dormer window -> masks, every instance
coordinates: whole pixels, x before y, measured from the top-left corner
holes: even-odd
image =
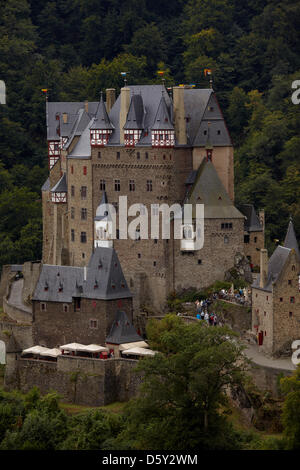
[[[125,146],[129,147],[133,147],[137,144],[140,139],[142,131],[141,130],[133,129],[135,130],[130,130],[126,129],[124,133],[124,142]]]
[[[153,130],[152,133],[152,147],[173,147],[175,143],[175,135],[173,130]]]
[[[113,131],[108,129],[106,130],[96,129],[92,129],[90,135],[91,146],[103,146],[108,144],[109,139],[112,132]]]

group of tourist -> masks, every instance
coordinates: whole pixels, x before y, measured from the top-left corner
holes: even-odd
[[[218,322],[218,319],[216,314],[212,312],[208,312],[207,308],[210,302],[209,299],[205,299],[207,300],[196,300],[195,305],[196,303],[196,315],[197,319],[201,320],[206,321],[208,325],[213,326],[217,326]]]

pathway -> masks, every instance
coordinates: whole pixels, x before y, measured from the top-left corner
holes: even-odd
[[[13,306],[17,308],[27,312],[30,313],[32,312],[30,307],[25,305],[23,302],[22,295],[24,281],[23,279],[19,279],[19,280],[13,282],[11,286],[10,294],[8,299],[8,303]]]
[[[258,350],[258,346],[252,345],[247,344],[247,347],[244,352],[249,359],[252,359],[255,364],[263,366],[271,367],[277,369],[287,370],[292,371],[296,369],[296,366],[292,363],[291,358],[271,358],[266,356]]]

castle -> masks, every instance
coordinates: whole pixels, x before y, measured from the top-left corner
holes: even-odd
[[[106,89],[106,104],[101,96],[100,102],[68,103],[47,102],[47,125],[49,177],[42,188],[43,212],[43,263],[57,265],[86,266],[100,235],[95,228],[96,211],[103,197],[114,206],[119,217],[119,196],[127,196],[128,206],[140,203],[140,214],[146,211],[149,219],[154,213],[158,214],[162,204],[204,204],[204,245],[202,249],[194,249],[189,238],[195,234],[195,214],[191,225],[183,228],[185,240],[156,238],[144,239],[137,228],[137,239],[123,239],[118,233],[113,245],[118,255],[126,280],[133,295],[134,317],[145,306],[149,306],[155,311],[162,311],[168,295],[172,292],[192,287],[199,289],[224,278],[226,272],[234,266],[234,258],[237,253],[246,254],[251,264],[259,264],[259,250],[264,247],[264,229],[263,212],[253,224],[253,214],[248,215],[247,208],[237,209],[234,204],[234,179],[233,146],[215,94],[212,89],[196,89],[188,87],[173,87],[171,98],[163,85],[124,86],[116,100],[114,89]],[[174,220],[171,216],[171,233],[174,228]],[[133,216],[128,216],[128,222],[133,221]]]

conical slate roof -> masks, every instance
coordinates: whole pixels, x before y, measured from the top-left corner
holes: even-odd
[[[233,204],[222,183],[212,162],[205,159],[204,158],[198,170],[198,172],[195,181],[185,201],[184,202],[188,204],[193,204],[193,218],[196,204],[204,204],[204,217],[213,219],[220,218],[226,218],[233,219],[240,218],[244,219],[244,217]]]
[[[106,339],[106,343],[115,344],[123,344],[142,341],[144,340],[138,334],[124,311],[117,311],[115,319],[113,323],[109,334]]]
[[[243,204],[238,206],[238,209],[244,214],[245,218],[245,222],[244,226],[245,230],[249,232],[254,231],[262,231],[263,229],[261,225],[258,217],[252,204]]]
[[[113,130],[114,128],[110,120],[103,99],[102,94],[101,92],[101,96],[99,104],[94,121],[90,128],[91,129],[109,130]]]
[[[300,258],[300,255],[299,248],[295,232],[292,220],[291,218],[288,227],[288,228],[284,242],[284,247],[292,249],[292,248],[295,249],[296,252],[298,257]]]
[[[159,105],[152,128],[152,130],[174,130],[174,126],[172,124],[164,96],[162,96]]]
[[[67,192],[67,184],[66,175],[64,172],[64,174],[61,178],[51,190],[51,192]]]
[[[140,129],[140,130],[144,128],[144,108],[142,96],[140,94],[136,94],[132,96],[126,122],[124,126],[124,129]]]

